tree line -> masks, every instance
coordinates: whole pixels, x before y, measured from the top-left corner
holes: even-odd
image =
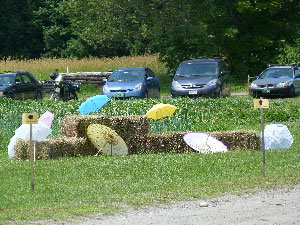
[[[269,63],[291,63],[300,61],[300,0],[233,0],[229,1],[217,0],[105,0],[28,0],[24,1],[14,0],[2,0],[0,8],[0,59],[64,58],[109,57],[149,54],[159,54],[159,59],[166,64],[170,71],[174,71],[180,62],[186,58],[190,58],[219,56],[228,62],[235,78],[240,78],[250,74],[257,74]]]

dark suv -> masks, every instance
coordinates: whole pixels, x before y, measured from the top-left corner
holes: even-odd
[[[43,97],[42,92],[43,94],[43,86],[33,75],[28,72],[24,71],[0,71],[0,98],[3,97],[8,97],[14,99],[42,99]]]
[[[221,59],[217,57],[212,58],[199,58],[186,60],[181,63],[180,64],[175,74],[170,74],[173,80],[171,87],[171,96],[174,97],[184,96],[195,97],[199,96],[212,97],[217,97],[230,96],[231,92],[231,85],[229,79],[229,74],[228,67],[226,63]]]
[[[264,70],[257,78],[257,79],[252,82],[250,86],[250,91],[254,97],[271,96],[282,96],[293,97],[300,94],[300,70],[299,72],[300,63],[296,63],[291,65],[287,65],[269,64],[267,69]]]

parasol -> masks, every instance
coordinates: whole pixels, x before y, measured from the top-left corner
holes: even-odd
[[[207,153],[224,152],[228,152],[228,150],[226,146],[220,141],[213,137],[207,134],[199,132],[188,132],[190,133],[186,133],[183,137],[184,141],[192,148],[197,151],[203,153]]]
[[[154,105],[146,114],[147,117],[155,120],[160,119],[162,119],[164,131],[165,133],[164,120],[163,122],[163,117],[170,116],[172,116],[174,113],[178,108],[176,106],[168,104],[159,103],[159,104]]]
[[[90,124],[87,129],[87,133],[88,137],[94,146],[98,149],[98,153],[95,155],[98,155],[100,151],[101,152],[108,155],[127,155],[128,153],[128,149],[126,144],[122,138],[112,129],[104,125],[98,124]]]

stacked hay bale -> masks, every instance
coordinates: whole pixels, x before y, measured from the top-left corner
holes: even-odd
[[[135,153],[139,143],[136,141],[139,136],[143,136],[149,133],[149,123],[146,116],[142,115],[143,116],[134,115],[136,116],[120,116],[88,115],[70,115],[64,117],[61,124],[61,135],[67,137],[71,137],[84,138],[88,139],[87,134],[87,127],[91,124],[101,124],[109,127],[116,131],[117,134],[121,136],[127,145],[129,154]]]
[[[79,156],[94,155],[99,151],[91,143],[87,136],[87,127],[91,124],[100,124],[105,125],[115,130],[123,139],[127,145],[129,154],[148,153],[162,153],[173,152],[180,153],[193,152],[194,150],[185,143],[183,139],[184,132],[173,132],[165,134],[149,134],[149,123],[146,116],[116,116],[94,115],[67,115],[62,119],[61,126],[61,136],[56,138],[49,138],[42,142],[36,144],[37,151],[36,156],[37,159],[47,159],[68,156]],[[214,132],[208,133],[222,142],[227,146],[228,150],[236,150],[241,149],[256,150],[260,149],[260,137],[258,132],[254,131],[223,131],[221,132]],[[14,159],[25,159],[29,158],[28,145],[28,141],[18,140],[15,149],[15,154]]]

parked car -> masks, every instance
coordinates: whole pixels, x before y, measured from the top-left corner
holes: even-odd
[[[43,86],[33,75],[28,72],[24,71],[3,71],[1,72],[0,73],[0,97],[7,97],[13,99],[42,99],[43,97]]]
[[[171,96],[174,97],[184,96],[193,97],[203,96],[208,97],[217,97],[230,96],[231,92],[231,86],[229,78],[230,73],[228,70],[228,66],[225,61],[217,57],[212,58],[203,58],[191,59],[183,61],[179,66],[175,74],[171,73],[170,76],[173,79],[171,87]]]
[[[266,97],[275,96],[279,97],[282,96],[293,97],[300,94],[300,73],[299,71],[300,63],[296,63],[298,64],[287,65],[269,64],[267,68],[257,77],[257,79],[252,82],[250,86],[250,91],[254,97]]]
[[[159,81],[157,77],[151,69],[144,67],[133,67],[131,68],[119,68],[113,71],[113,72],[106,81],[106,83],[103,87],[103,94],[109,97],[124,98],[136,97],[137,98],[144,98],[153,97],[160,98],[160,85]]]

